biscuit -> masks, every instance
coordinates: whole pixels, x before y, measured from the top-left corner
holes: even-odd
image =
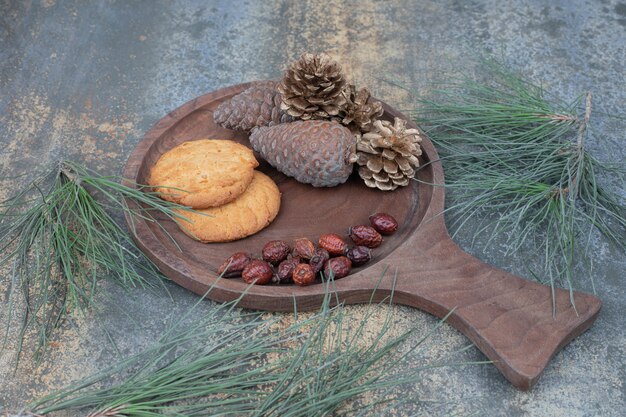
[[[183,232],[195,239],[205,243],[214,242],[226,242],[243,238],[258,232],[270,224],[279,212],[281,194],[273,180],[259,171],[254,171],[254,176],[247,190],[235,200],[222,206],[197,211],[200,213],[190,212],[176,209],[177,213],[187,218],[189,221],[178,219],[179,226]]]
[[[163,154],[152,168],[148,182],[163,199],[198,209],[220,206],[236,199],[246,190],[252,180],[254,168],[259,165],[252,150],[245,146],[229,140],[219,140],[203,139],[183,143]]]

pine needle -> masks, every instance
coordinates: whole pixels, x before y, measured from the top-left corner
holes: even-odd
[[[419,399],[400,397],[396,392],[400,386],[416,382],[423,371],[439,364],[414,365],[407,360],[407,355],[416,351],[432,332],[422,338],[412,346],[407,344],[415,330],[408,330],[397,336],[391,335],[391,310],[379,332],[364,343],[366,326],[377,306],[373,304],[369,314],[357,320],[341,305],[330,307],[331,296],[329,291],[319,312],[280,330],[279,317],[262,318],[261,313],[254,312],[239,316],[232,311],[238,300],[218,306],[202,317],[189,324],[179,321],[154,345],[93,376],[26,406],[31,414],[44,415],[63,410],[72,410],[91,417],[118,416],[155,416],[166,415],[189,416],[327,416],[339,412],[343,415],[374,415],[383,404],[389,409],[408,400],[418,403]],[[373,397],[364,402],[365,393]]]
[[[27,185],[24,189],[8,200],[0,203],[0,266],[11,269],[7,284],[8,296],[2,352],[13,334],[18,346],[12,346],[19,360],[25,339],[31,335],[36,338],[35,357],[40,360],[53,333],[68,315],[85,310],[93,304],[100,277],[106,277],[126,288],[138,286],[145,287],[153,285],[143,275],[158,276],[158,270],[137,249],[126,232],[108,212],[129,212],[149,219],[156,211],[170,218],[182,218],[173,209],[183,207],[162,200],[147,187],[141,186],[134,188],[121,184],[118,177],[102,176],[74,162],[63,161]],[[15,313],[19,305],[23,307],[19,314]],[[133,210],[128,207],[127,202],[133,202]]]
[[[450,229],[454,235],[470,220],[478,222],[479,235],[487,234],[489,243],[498,238],[507,240],[510,245],[507,254],[513,253],[530,241],[543,256],[542,266],[529,274],[553,285],[566,285],[572,290],[575,286],[574,268],[590,268],[589,241],[597,230],[622,250],[626,249],[626,206],[618,192],[600,184],[598,176],[618,177],[623,186],[626,175],[626,164],[600,161],[588,151],[587,141],[592,139],[589,128],[592,112],[592,93],[582,95],[569,104],[547,95],[543,88],[512,72],[496,61],[483,61],[484,79],[478,80],[464,75],[436,86],[430,98],[417,97],[413,118],[428,134],[439,151],[446,177],[446,186],[452,190],[448,211],[451,215]],[[588,273],[594,287],[593,274]],[[495,216],[495,221],[486,220]]]

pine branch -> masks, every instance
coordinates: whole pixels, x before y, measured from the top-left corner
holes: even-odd
[[[0,267],[9,267],[12,273],[6,278],[9,295],[5,310],[6,318],[2,351],[6,349],[9,338],[13,336],[17,340],[16,353],[18,362],[27,337],[36,337],[35,356],[40,360],[52,335],[68,315],[87,309],[93,305],[100,279],[106,277],[125,288],[138,286],[147,287],[155,285],[143,275],[159,276],[158,269],[136,248],[130,236],[108,212],[128,213],[150,219],[157,212],[174,219],[183,217],[173,209],[183,207],[162,200],[146,186],[129,187],[120,183],[121,178],[100,175],[75,162],[62,161],[34,180],[14,196],[0,204]],[[131,210],[126,202],[135,202]]]
[[[428,363],[416,366],[407,360],[443,322],[413,344],[409,344],[415,331],[410,329],[397,336],[391,334],[391,309],[380,330],[372,336],[367,336],[371,315],[379,311],[379,305],[371,305],[368,314],[357,319],[342,305],[330,307],[331,295],[329,291],[320,310],[280,330],[278,324],[279,316],[264,319],[259,312],[247,313],[243,318],[231,313],[238,300],[218,306],[189,324],[185,322],[186,318],[195,316],[196,305],[180,320],[173,325],[157,343],[105,370],[30,404],[26,409],[41,415],[70,410],[93,417],[178,415],[191,416],[327,416],[340,412],[344,415],[376,415],[382,406],[392,408],[408,400],[395,394],[399,386],[416,382],[425,370],[445,364]],[[419,398],[408,398],[416,404]]]
[[[596,230],[622,249],[626,249],[626,207],[617,190],[609,189],[597,181],[598,176],[609,174],[626,179],[626,166],[623,162],[612,164],[598,160],[588,151],[587,141],[593,139],[588,130],[592,114],[592,94],[588,93],[568,104],[548,95],[544,89],[493,61],[484,61],[482,66],[484,77],[481,81],[465,76],[454,78],[434,89],[430,98],[417,96],[413,118],[428,133],[440,154],[446,177],[446,187],[451,188],[449,208],[451,233],[455,234],[471,220],[478,222],[479,235],[488,236],[488,244],[499,238],[510,244],[507,254],[511,254],[530,241],[543,256],[543,263],[538,269],[528,271],[534,278],[548,277],[544,280],[552,285],[565,285],[572,289],[577,285],[574,279],[574,269],[579,267],[588,272],[592,261],[588,243]],[[593,274],[589,274],[594,289]],[[496,221],[485,220],[496,216]]]

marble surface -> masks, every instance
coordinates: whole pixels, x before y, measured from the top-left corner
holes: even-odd
[[[588,90],[593,92],[596,111],[617,114],[625,108],[626,2],[581,0],[565,1],[371,1],[148,1],[0,0],[0,178],[0,199],[6,198],[38,169],[61,158],[71,158],[107,174],[120,174],[128,155],[147,129],[166,113],[198,95],[236,83],[279,76],[287,64],[305,51],[327,51],[341,61],[351,81],[370,87],[374,94],[401,110],[411,109],[411,95],[389,83],[390,79],[422,91],[446,69],[474,70],[471,59],[480,54],[493,54],[534,79],[563,99],[571,100]],[[595,326],[564,348],[551,362],[537,386],[527,393],[516,390],[490,365],[438,368],[424,372],[422,379],[402,389],[416,399],[393,412],[398,415],[563,416],[621,416],[626,408],[626,329],[622,315],[626,308],[625,255],[598,237],[592,241],[596,291],[605,304]],[[171,296],[158,291],[125,291],[103,282],[100,307],[65,323],[43,363],[37,367],[27,359],[14,371],[9,348],[0,358],[0,405],[14,409],[37,397],[108,365],[114,358],[134,352],[154,340],[168,321],[191,306],[197,297],[171,284]],[[486,249],[472,242],[471,226],[457,236],[459,244],[479,258],[524,276],[532,247],[504,258],[504,240]],[[595,121],[596,140],[587,145],[601,159],[625,160],[623,121],[598,117]],[[431,363],[469,344],[467,339],[449,326],[443,326],[415,356],[415,362]],[[424,334],[437,322],[433,317],[408,307],[397,306],[380,308],[394,315],[395,332],[415,326]],[[456,357],[465,361],[482,361],[485,357],[474,347]],[[578,289],[591,290],[588,276],[580,276]],[[7,280],[0,282],[0,302],[6,302]],[[117,342],[119,353],[107,342],[109,335]],[[370,327],[374,332],[383,321],[372,320]],[[608,182],[624,191],[624,185],[605,177]],[[364,307],[350,307],[358,316]]]

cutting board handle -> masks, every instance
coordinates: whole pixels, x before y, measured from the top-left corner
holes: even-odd
[[[429,247],[412,249],[413,266],[399,272],[394,291],[394,302],[419,308],[440,317],[452,312],[447,322],[465,334],[494,364],[512,384],[525,391],[534,385],[552,357],[567,343],[590,327],[599,313],[601,301],[593,295],[556,288],[553,293],[550,287],[524,279],[484,263],[461,250],[451,239],[446,238]]]

